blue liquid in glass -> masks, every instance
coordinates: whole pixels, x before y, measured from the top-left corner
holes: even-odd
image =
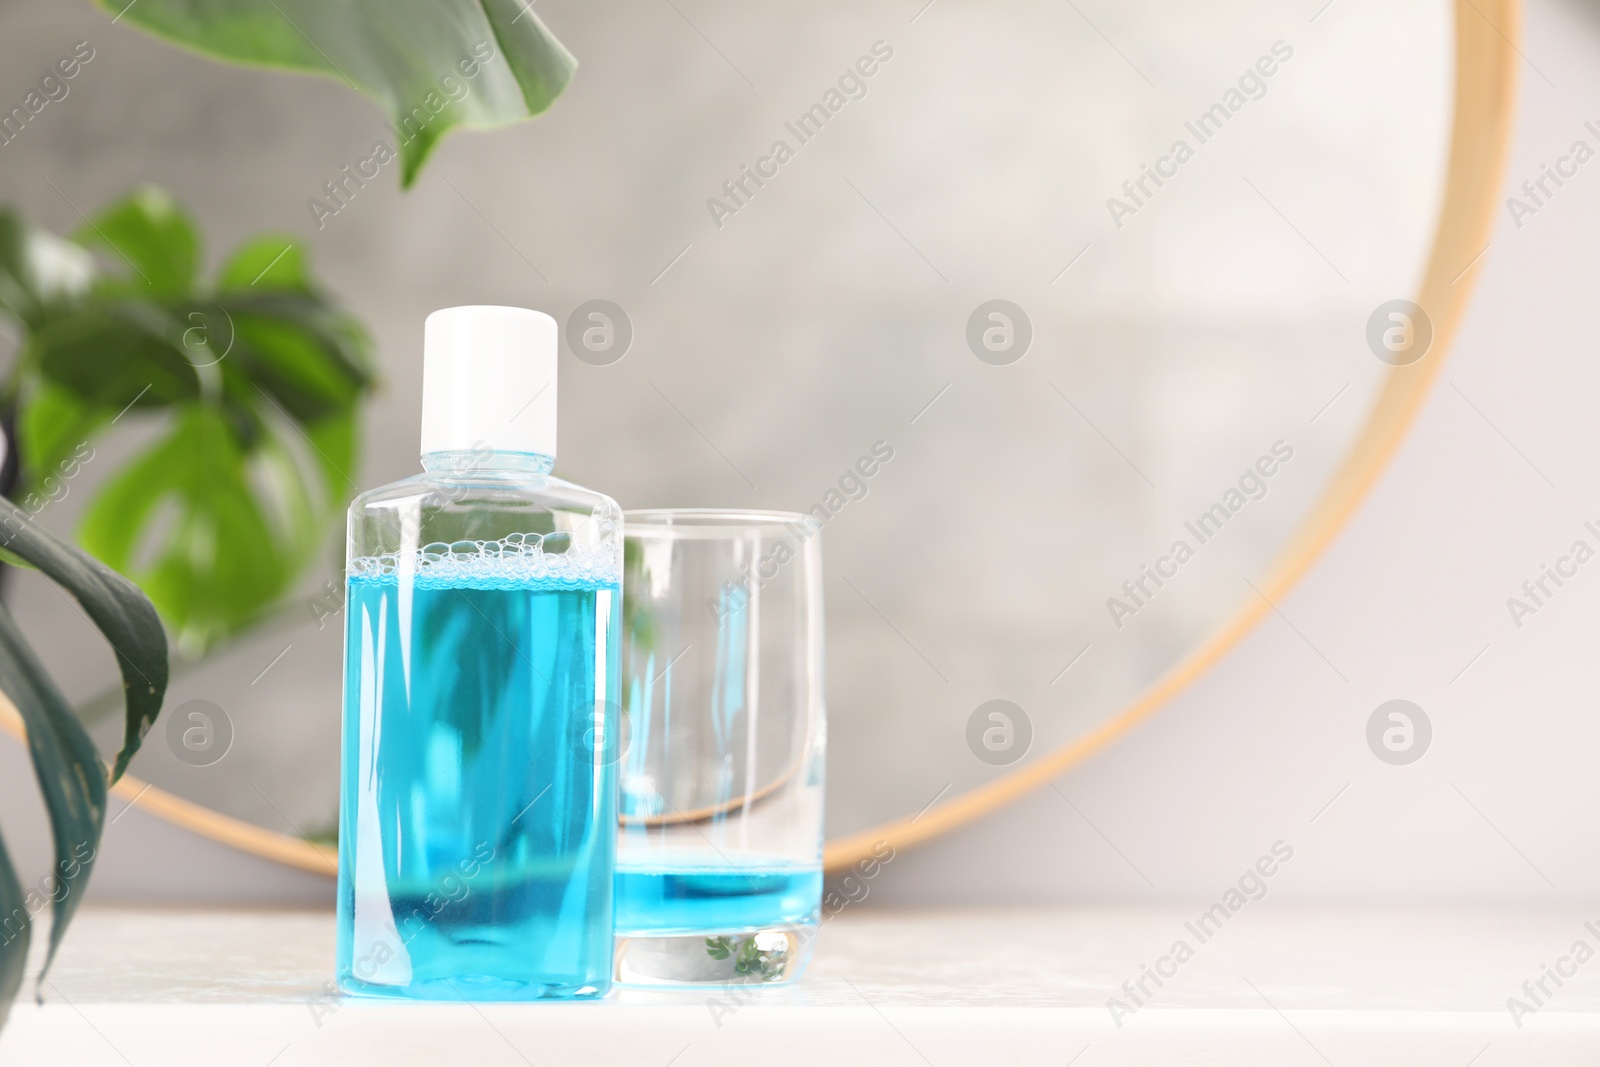
[[[352,575],[348,585],[343,780],[340,846],[338,976],[344,990],[365,994],[433,999],[508,1000],[601,995],[608,989],[612,955],[612,891],[616,830],[614,763],[602,749],[604,728],[596,718],[615,682],[619,586],[455,573],[446,583],[422,569],[406,591],[394,574]]]
[[[803,924],[817,921],[823,879],[820,867],[777,864],[731,868],[727,866],[674,869],[618,869],[616,880],[616,926],[618,935],[728,933],[787,924]]]

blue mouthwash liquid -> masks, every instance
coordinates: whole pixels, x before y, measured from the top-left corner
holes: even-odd
[[[618,869],[616,880],[616,927],[619,935],[720,933],[816,921],[823,879],[820,867],[780,863],[731,866],[724,862],[697,867]]]
[[[354,560],[348,581],[342,825],[340,840],[338,974],[344,990],[368,994],[448,1000],[526,999],[598,995],[608,988],[612,949],[612,887],[616,826],[612,761],[604,749],[605,678],[613,678],[620,586],[591,576],[520,576],[489,554],[430,568],[426,551],[416,564]]]

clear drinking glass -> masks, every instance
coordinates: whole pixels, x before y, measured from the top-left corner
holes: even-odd
[[[625,733],[619,740],[619,831],[616,891],[616,981],[634,985],[777,983],[796,980],[812,952],[820,909],[825,732],[820,527],[803,514],[689,509],[625,512],[624,587],[621,700]]]

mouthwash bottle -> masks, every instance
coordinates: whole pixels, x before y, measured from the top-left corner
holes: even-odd
[[[512,307],[472,306],[436,311],[425,320],[422,474],[360,495],[349,509],[337,965],[339,985],[348,993],[439,1000],[515,1000],[601,996],[610,985],[616,826],[615,743],[622,552],[621,514],[614,500],[550,476],[556,452],[557,323],[544,313]]]

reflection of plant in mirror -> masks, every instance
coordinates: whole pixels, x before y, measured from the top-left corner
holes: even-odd
[[[734,959],[734,973],[759,981],[774,981],[782,977],[788,952],[786,944],[765,951],[759,947],[755,935],[735,938],[724,935],[705,939],[707,955],[716,960]]]
[[[265,5],[255,0],[97,0],[101,7],[150,33],[215,58],[247,64],[326,75],[375,100],[390,117],[402,162],[402,186],[410,185],[435,145],[456,125],[479,128],[503,126],[543,113],[569,83],[577,62],[549,32],[528,3],[449,0],[275,0]],[[498,51],[496,60],[478,65],[487,48]]]
[[[358,404],[371,385],[367,338],[356,321],[323,296],[309,273],[304,247],[294,238],[260,234],[233,250],[209,285],[200,281],[200,238],[195,223],[166,193],[146,187],[105,208],[66,240],[32,228],[11,211],[0,209],[0,308],[22,327],[26,337],[0,392],[21,467],[20,489],[55,494],[63,464],[129,412],[165,414],[165,435],[106,477],[87,504],[77,535],[86,549],[143,587],[184,646],[197,651],[248,625],[285,594],[315,553],[352,484]]]
[[[158,715],[168,682],[167,644],[163,627],[150,601],[130,581],[34,525],[24,510],[0,496],[0,543],[12,557],[35,567],[71,597],[114,649],[123,682],[125,717],[123,746],[109,774],[91,739],[23,637],[11,614],[0,605],[0,686],[20,714],[34,770],[50,819],[55,861],[48,874],[25,892],[4,848],[0,844],[0,1026],[23,982],[34,917],[49,903],[53,915],[48,949],[38,978],[41,984],[83,894],[100,844],[105,822],[108,788],[123,772]]]

